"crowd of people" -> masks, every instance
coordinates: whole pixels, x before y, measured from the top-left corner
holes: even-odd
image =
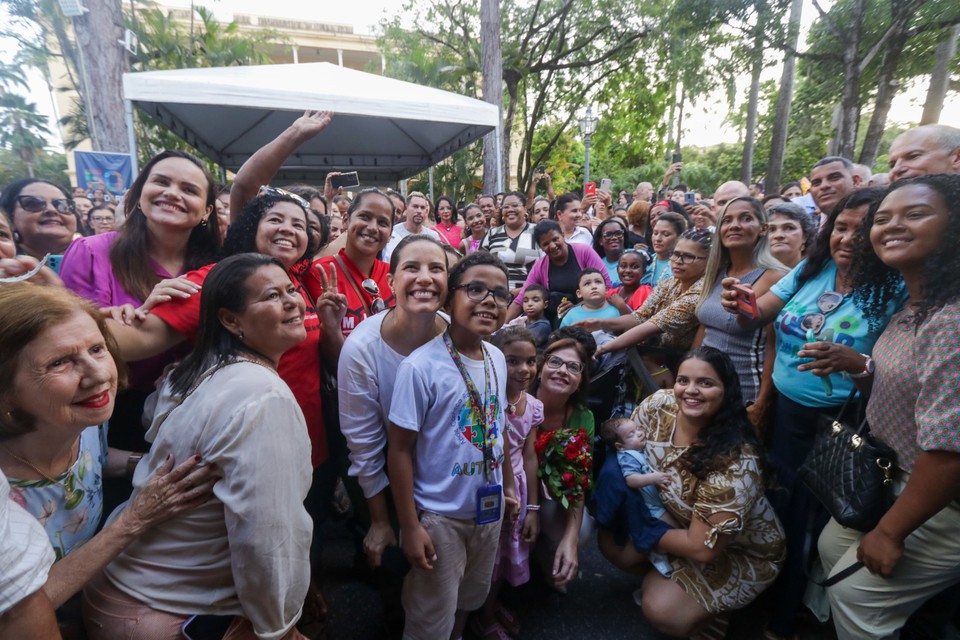
[[[115,212],[59,185],[32,177],[4,186],[0,200],[0,492],[0,638],[203,638],[293,640],[323,633],[323,522],[345,512],[384,611],[384,637],[503,640],[523,636],[524,613],[510,607],[509,589],[535,579],[562,594],[579,575],[580,549],[594,540],[611,564],[638,577],[633,597],[647,621],[670,637],[723,638],[731,615],[770,590],[766,638],[794,638],[802,607],[832,618],[838,638],[893,638],[916,621],[942,629],[960,600],[960,407],[954,397],[960,366],[960,130],[938,125],[918,126],[892,141],[889,175],[865,177],[847,158],[825,157],[776,194],[732,180],[706,195],[678,184],[683,165],[673,164],[658,187],[556,194],[549,174],[539,169],[527,190],[477,196],[475,203],[367,187],[353,194],[325,185],[269,186],[285,159],[327,126],[333,114],[309,111],[247,161],[230,186],[217,186],[201,161],[184,151],[164,151],[147,162]],[[844,529],[798,478],[823,418],[833,419],[853,395],[868,418],[872,435],[896,451],[893,505],[871,531]],[[811,575],[851,574],[825,590]]]

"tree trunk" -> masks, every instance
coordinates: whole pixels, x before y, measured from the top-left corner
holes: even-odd
[[[751,76],[751,84],[749,94],[742,157],[740,179],[743,183],[749,185],[752,180],[752,170],[755,142],[756,129],[760,84],[760,77],[763,67],[763,14],[762,9],[758,14],[757,20],[753,60]]]
[[[887,118],[891,105],[900,85],[896,77],[897,68],[906,43],[909,38],[907,31],[908,16],[918,5],[914,2],[891,2],[891,9],[894,13],[891,22],[892,31],[885,47],[878,80],[878,86],[875,105],[863,144],[858,162],[869,167],[874,164],[885,127]]]
[[[796,57],[793,52],[798,47],[803,0],[792,0],[790,10],[787,41],[790,47],[785,56],[775,113],[770,150],[764,184],[766,193],[778,193],[782,177],[782,173],[792,100],[792,92],[795,75]]]
[[[859,97],[860,93],[860,74],[858,54],[862,30],[862,24],[866,6],[866,0],[855,0],[851,9],[849,24],[842,54],[844,70],[844,86],[841,103],[841,117],[838,136],[838,155],[848,159],[854,157],[860,109]]]
[[[483,78],[482,84],[483,100],[496,106],[500,115],[497,120],[502,123],[503,89],[503,81],[500,39],[500,0],[481,0],[480,16],[481,24],[481,66]],[[484,137],[483,152],[483,193],[492,194],[497,191],[497,141],[496,132],[491,132]]]
[[[945,32],[946,36],[945,40],[941,42],[936,51],[936,63],[931,77],[920,123],[921,125],[938,123],[949,86],[950,76],[950,64],[956,54],[958,39],[960,39],[960,25],[955,25]]]
[[[516,78],[512,77],[505,78],[505,83],[507,88],[508,102],[507,111],[504,118],[502,148],[502,174],[505,178],[504,191],[509,190],[509,179],[510,155],[512,132],[515,120],[518,96],[519,75]],[[517,177],[517,182],[518,188],[521,183],[522,177],[522,171],[518,158]]]
[[[129,70],[127,52],[120,44],[124,39],[125,25],[119,0],[102,0],[87,3],[88,11],[73,19],[81,68],[80,72],[92,144],[96,151],[128,152],[128,135],[122,91],[122,74]]]

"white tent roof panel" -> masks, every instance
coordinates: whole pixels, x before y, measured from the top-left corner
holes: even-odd
[[[315,138],[304,144],[284,165],[278,180],[316,180],[329,170],[357,170],[366,182],[389,182],[414,175],[495,129],[499,112],[495,106],[465,96],[324,63],[171,70],[124,74],[124,97],[226,168],[235,171],[257,150],[281,133],[305,109],[333,110],[336,114],[330,125]]]

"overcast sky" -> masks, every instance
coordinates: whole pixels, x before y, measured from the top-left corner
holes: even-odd
[[[352,25],[356,33],[374,34],[382,17],[395,15],[404,5],[403,0],[351,0],[347,3],[328,0],[309,2],[302,0],[200,0],[195,4],[209,6],[219,18],[229,21],[235,12],[319,21]],[[727,110],[723,94],[719,92],[688,109],[684,122],[685,128],[684,140],[701,147],[723,142],[737,142],[737,131],[722,124]],[[905,123],[919,121],[928,78],[923,79],[896,98],[888,119],[889,123]],[[53,103],[39,72],[30,72],[31,93],[29,97],[49,118],[53,118]],[[960,127],[960,98],[954,91],[943,112],[942,123]],[[817,16],[811,0],[804,0],[804,31]],[[766,68],[763,79],[780,79],[781,64]],[[190,0],[160,0],[165,6],[190,8]],[[0,55],[7,59],[15,49],[11,43],[0,41]],[[740,96],[747,96],[749,78],[743,78]],[[59,138],[56,134],[52,142],[59,147]],[[826,8],[830,5],[829,1],[820,4]],[[56,126],[52,123],[51,130],[57,132]],[[101,0],[84,0],[91,3]]]

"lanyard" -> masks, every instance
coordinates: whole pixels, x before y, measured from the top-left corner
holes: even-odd
[[[480,442],[479,447],[483,455],[484,464],[483,469],[485,481],[489,483],[489,475],[491,464],[493,460],[493,449],[497,437],[490,438],[490,429],[495,423],[496,418],[493,404],[490,400],[491,394],[491,377],[486,350],[481,342],[481,349],[483,354],[484,376],[484,395],[481,399],[479,391],[467,371],[458,352],[450,339],[449,334],[445,332],[443,336],[445,345],[467,388],[469,406],[478,423]],[[494,379],[496,375],[495,368],[493,374]]]

